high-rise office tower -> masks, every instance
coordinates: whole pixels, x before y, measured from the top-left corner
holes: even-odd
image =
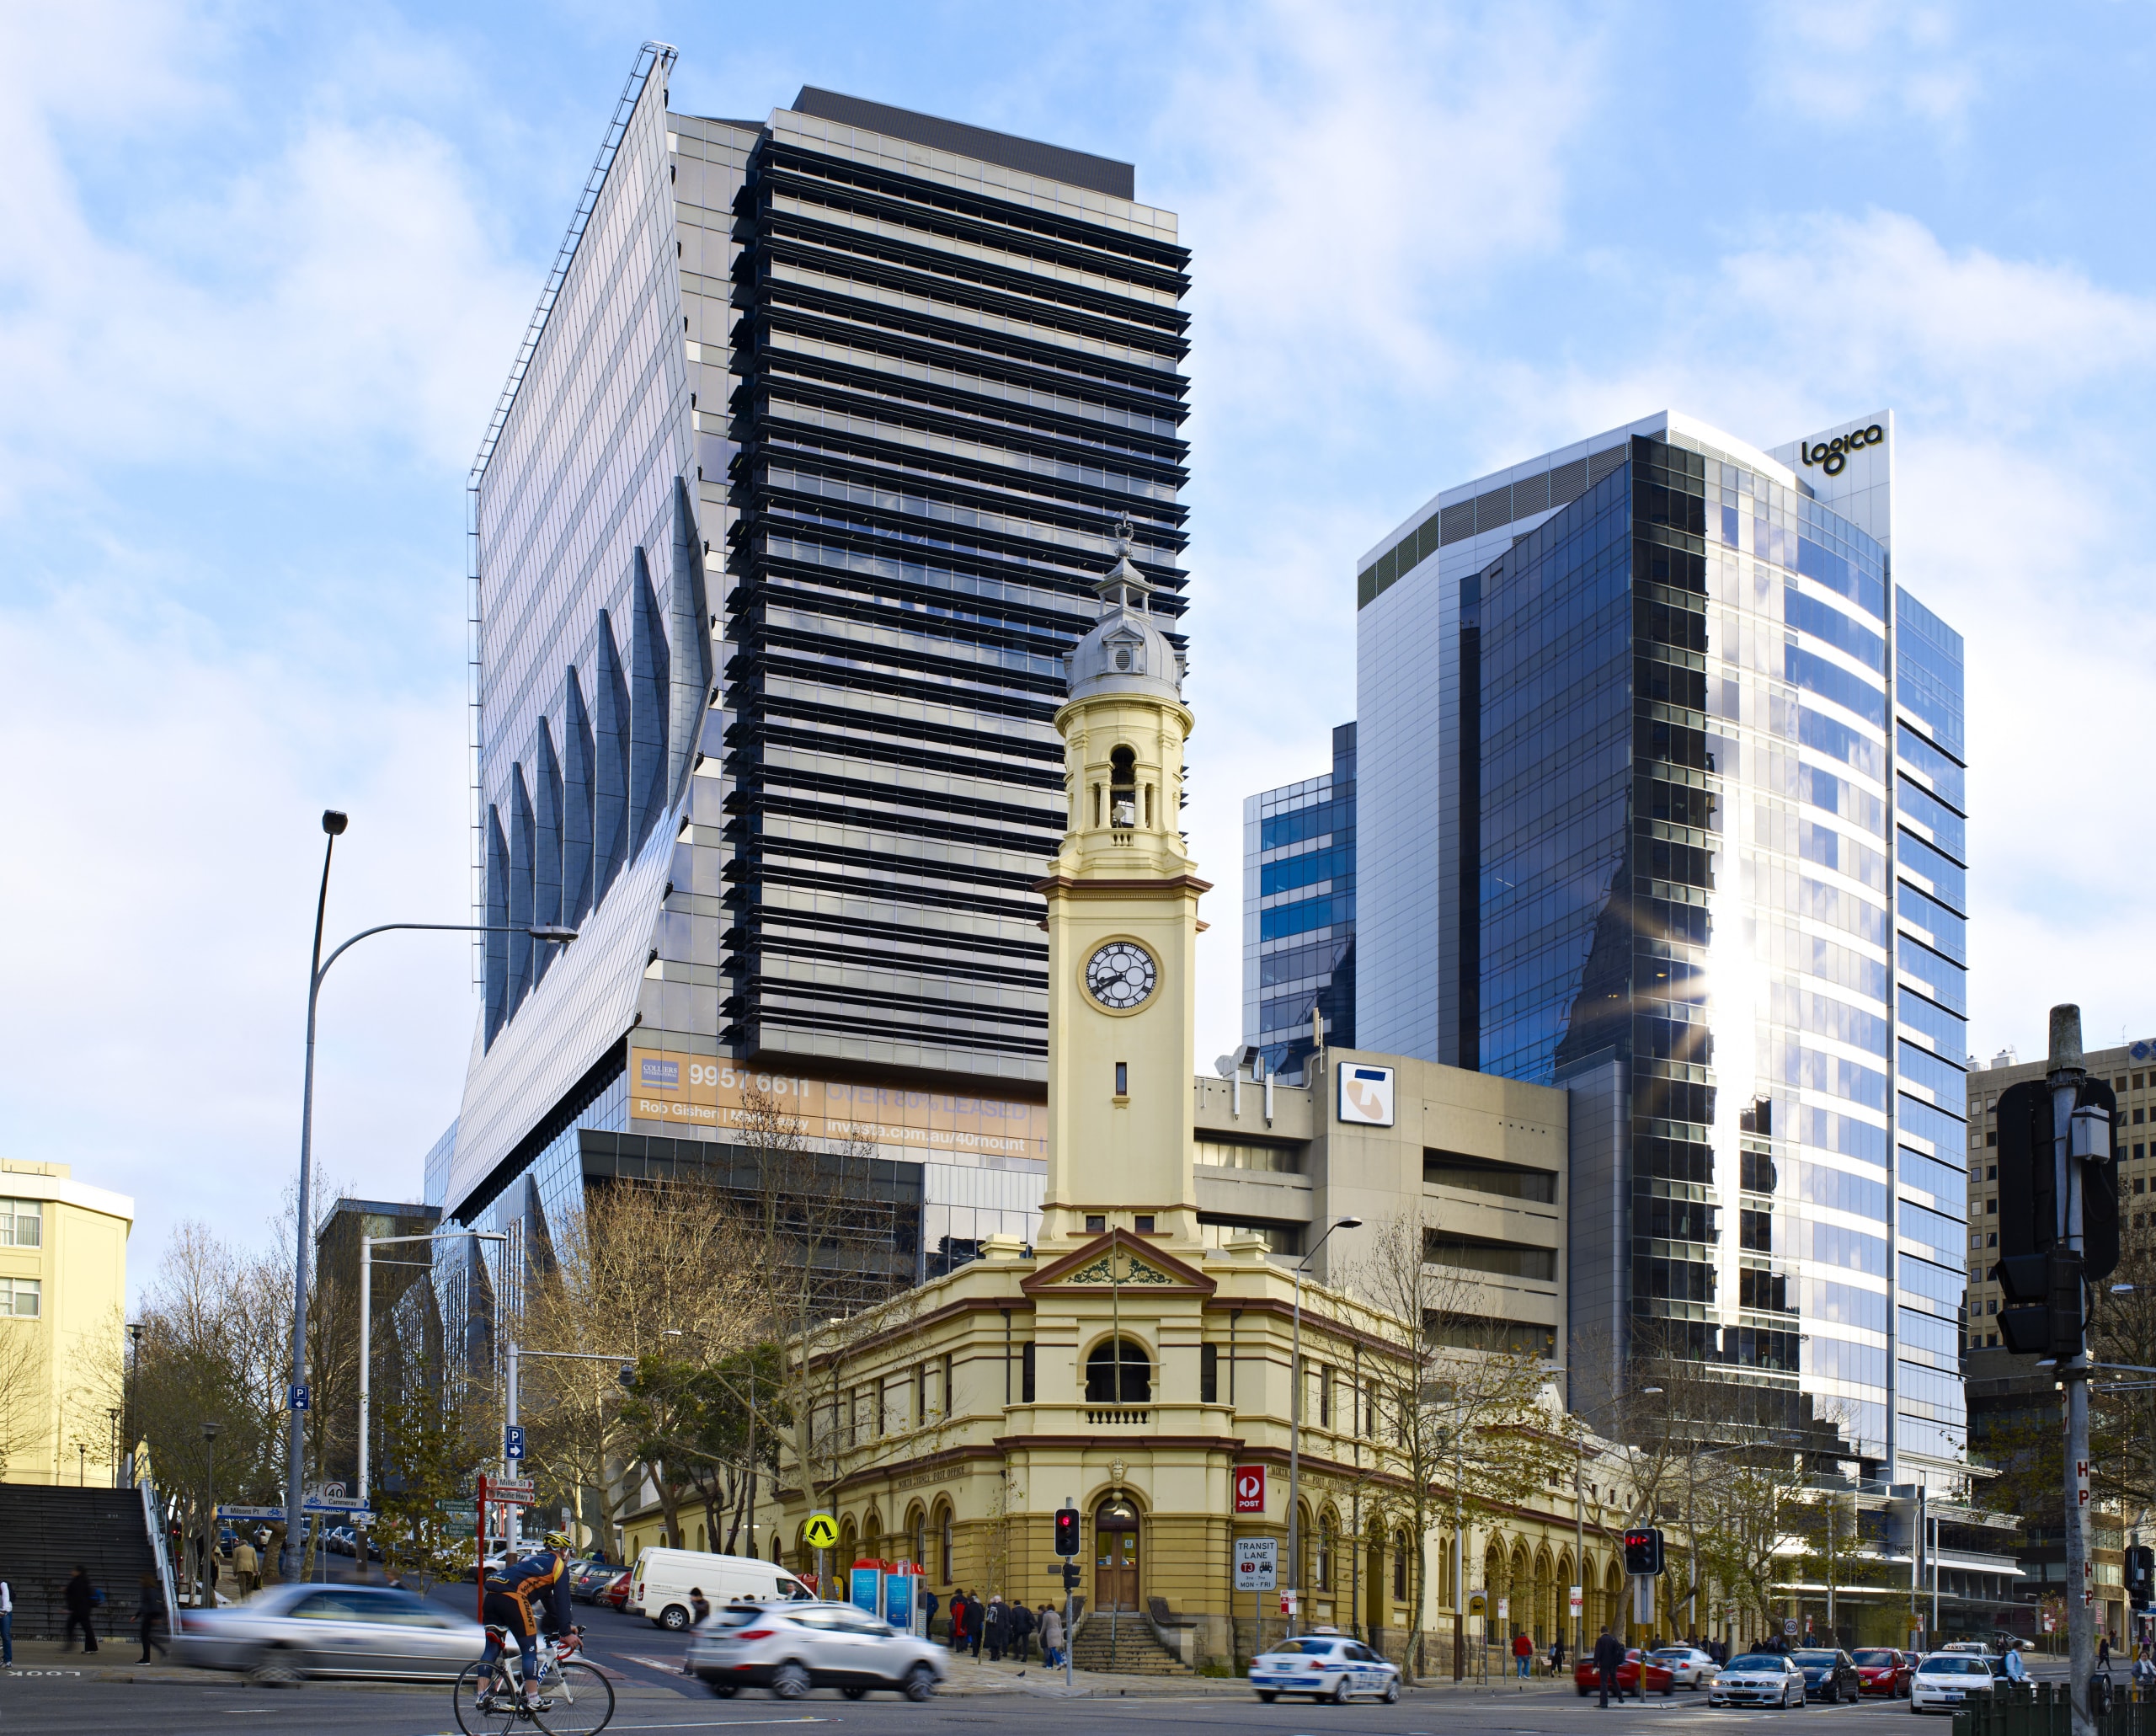
[[[573,926],[566,948],[499,933],[483,948],[483,1005],[457,1126],[430,1161],[430,1197],[455,1217],[552,1231],[587,1174],[715,1163],[759,1103],[792,1115],[812,1150],[873,1146],[897,1228],[934,1249],[1032,1226],[1043,1174],[1046,963],[1039,879],[1063,833],[1062,654],[1092,623],[1120,521],[1170,632],[1182,612],[1185,263],[1173,216],[1136,203],[1129,165],[812,88],[760,122],[675,113],[665,90],[674,51],[648,45],[630,79],[472,476],[474,788],[481,907],[499,927]]]
[[[1357,1046],[1354,1012],[1354,924],[1356,724],[1350,721],[1332,729],[1332,767],[1327,773],[1246,798],[1244,807],[1243,1028],[1245,1044],[1258,1048],[1266,1074],[1299,1075],[1314,1046],[1313,1012],[1323,1021],[1326,1043],[1346,1049]]]
[[[1572,1087],[1572,1358],[1615,1370],[1639,1354],[1682,1356],[1758,1395],[1758,1417],[1831,1424],[1850,1452],[1908,1478],[1949,1477],[1967,1442],[1958,1359],[1967,1210],[1964,1065],[1966,860],[1961,640],[1892,575],[1892,418],[1870,417],[1768,452],[1674,413],[1654,416],[1439,494],[1358,563],[1360,761],[1358,1017],[1361,1044]]]

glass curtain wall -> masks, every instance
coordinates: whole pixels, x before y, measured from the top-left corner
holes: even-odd
[[[1951,1460],[1959,1449],[1958,1392],[1945,1391],[1961,1278],[1938,1263],[1963,1245],[1959,958],[1959,855],[1958,815],[1935,789],[1959,797],[1959,639],[1902,594],[1900,684],[1922,731],[1889,717],[1886,553],[1869,536],[1769,476],[1684,440],[1633,440],[1629,462],[1463,585],[1460,637],[1462,685],[1481,722],[1462,768],[1463,863],[1478,869],[1478,1018],[1483,1070],[1545,1082],[1614,1059],[1628,1092],[1629,1354],[1705,1359],[1758,1395],[1758,1421],[1830,1424],[1853,1456],[1884,1460],[1897,1407],[1908,1450]],[[1899,838],[1937,871],[1895,937],[1894,765],[1902,768]]]
[[[1299,1076],[1312,1050],[1312,1011],[1322,1017],[1329,1044],[1354,1047],[1354,924],[1356,724],[1335,727],[1331,772],[1246,799],[1245,805],[1244,1025],[1246,1042],[1260,1048],[1265,1073]]]

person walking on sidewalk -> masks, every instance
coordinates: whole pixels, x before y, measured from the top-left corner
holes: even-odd
[[[64,1588],[63,1600],[67,1612],[63,1649],[72,1649],[75,1631],[79,1625],[84,1642],[83,1650],[87,1653],[94,1653],[99,1648],[92,1616],[98,1599],[86,1568],[79,1563]]]
[[[1563,1637],[1560,1635],[1552,1639],[1549,1656],[1549,1668],[1550,1675],[1554,1677],[1561,1675],[1564,1656]]]
[[[991,1595],[983,1623],[983,1637],[991,1663],[1001,1663],[1008,1637],[1008,1619],[1007,1610],[1001,1594]]]
[[[252,1544],[243,1536],[233,1551],[232,1562],[238,1594],[243,1600],[260,1587],[259,1557]]]
[[[1526,1680],[1530,1674],[1533,1649],[1533,1642],[1524,1630],[1516,1632],[1512,1648],[1517,1675],[1520,1680]]]
[[[968,1643],[969,1598],[962,1587],[954,1595],[951,1605],[951,1648],[954,1656],[964,1651]]]
[[[1060,1614],[1051,1605],[1044,1605],[1039,1615],[1039,1627],[1044,1661],[1051,1668],[1061,1667],[1063,1660],[1064,1633]]]
[[[1606,1710],[1611,1691],[1617,1691],[1621,1702],[1622,1691],[1618,1684],[1618,1672],[1625,1660],[1625,1648],[1604,1625],[1595,1644],[1593,1656],[1600,1691],[1599,1707]]]
[[[158,1626],[166,1621],[166,1610],[161,1580],[154,1571],[146,1571],[141,1577],[136,1613],[142,1655],[138,1661],[145,1665],[152,1663],[152,1648],[162,1653],[168,1648],[156,1637]]]
[[[13,1604],[11,1586],[4,1578],[0,1578],[0,1668],[13,1668],[12,1628]]]

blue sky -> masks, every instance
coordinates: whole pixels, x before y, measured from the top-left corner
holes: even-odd
[[[2079,999],[2092,1043],[2156,1033],[2148,900],[2135,892],[2156,828],[2136,796],[2155,646],[2147,477],[2156,349],[2148,201],[2156,15],[2136,8],[1299,5],[272,6],[13,3],[0,24],[0,742],[9,799],[0,857],[13,926],[0,1001],[1,1148],[136,1195],[138,1282],[183,1216],[259,1236],[295,1165],[305,960],[323,805],[349,808],[329,926],[462,918],[466,906],[462,478],[622,81],[645,35],[678,45],[677,108],[759,117],[809,82],[1135,161],[1139,198],[1179,211],[1193,259],[1193,843],[1215,883],[1198,1053],[1235,1039],[1241,797],[1322,768],[1328,728],[1353,713],[1353,559],[1437,488],[1664,406],[1689,410],[1763,446],[1881,406],[1900,416],[1898,575],[1970,640],[1973,1049],[2038,1050],[2050,1002]],[[472,1023],[467,953],[454,938],[376,940],[341,965],[325,1000],[318,1131],[327,1178],[373,1196],[417,1196],[419,1156],[454,1111]]]

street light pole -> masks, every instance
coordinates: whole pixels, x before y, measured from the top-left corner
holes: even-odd
[[[1351,1216],[1340,1218],[1330,1226],[1299,1260],[1294,1269],[1290,1414],[1291,1426],[1290,1475],[1289,1525],[1290,1590],[1295,1604],[1295,1614],[1300,1616],[1301,1568],[1299,1522],[1299,1432],[1303,1403],[1304,1381],[1300,1351],[1302,1278],[1310,1261],[1335,1230],[1358,1227],[1363,1220]]]
[[[201,1589],[197,1599],[197,1608],[213,1608],[215,1600],[216,1567],[216,1511],[214,1491],[214,1442],[221,1425],[213,1421],[205,1421],[200,1425],[205,1445],[205,1515],[203,1545]]]
[[[376,925],[352,935],[324,959],[322,949],[328,884],[335,839],[348,828],[348,815],[337,810],[324,810],[320,825],[328,839],[318,904],[307,1012],[299,1190],[296,1208],[296,1261],[291,1349],[285,1541],[280,1550],[280,1573],[289,1578],[295,1530],[304,1506],[304,1413],[308,1407],[305,1333],[311,1236],[312,1118],[318,995],[326,974],[339,957],[359,941],[386,932],[526,932],[542,943],[565,944],[577,937],[574,928],[549,925],[488,925],[398,922]]]

